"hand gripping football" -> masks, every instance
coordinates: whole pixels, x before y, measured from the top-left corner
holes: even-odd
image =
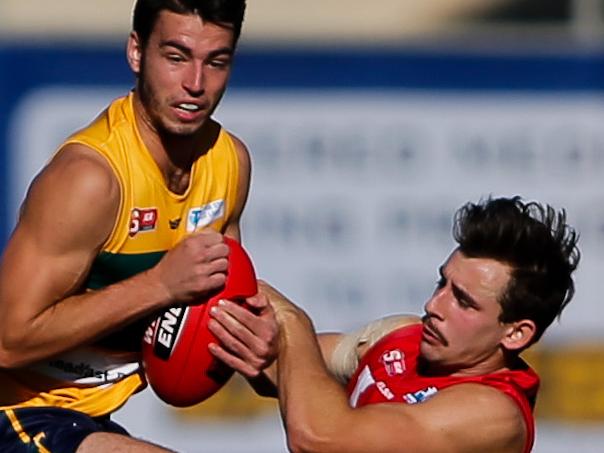
[[[218,341],[208,329],[209,311],[220,299],[240,300],[257,294],[257,281],[251,260],[239,243],[225,236],[225,242],[230,249],[226,282],[223,290],[207,300],[195,305],[172,306],[151,323],[144,335],[142,349],[143,364],[148,382],[157,395],[168,404],[180,407],[190,406],[201,402],[208,398],[221,388],[233,374],[233,370],[212,356],[208,349],[208,343]]]

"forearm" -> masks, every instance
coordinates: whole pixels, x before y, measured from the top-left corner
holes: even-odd
[[[295,450],[304,451],[315,451],[324,447],[327,451],[338,444],[338,436],[346,431],[349,418],[353,415],[344,389],[332,376],[327,369],[310,319],[301,311],[287,314],[280,318],[281,333],[280,342],[280,350],[277,366],[277,377],[280,407],[291,447]]]
[[[170,305],[171,301],[168,292],[153,277],[151,273],[147,271],[128,279],[97,291],[93,291],[67,297],[51,305],[32,316],[18,310],[11,310],[9,315],[0,322],[1,329],[0,340],[0,365],[10,367],[19,367],[93,341],[134,321]],[[27,298],[27,290],[22,297]]]

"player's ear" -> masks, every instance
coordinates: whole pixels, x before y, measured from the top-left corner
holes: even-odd
[[[537,329],[534,321],[527,319],[520,320],[508,323],[502,342],[502,346],[511,351],[521,350],[529,346],[535,336]]]
[[[127,43],[127,57],[128,63],[132,71],[137,75],[140,73],[142,57],[142,43],[139,38],[138,34],[134,31],[132,31],[129,36]]]

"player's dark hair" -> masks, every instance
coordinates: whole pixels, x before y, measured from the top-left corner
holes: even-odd
[[[143,46],[146,45],[161,11],[165,10],[180,14],[197,14],[205,21],[219,25],[231,27],[234,33],[234,45],[236,44],[240,35],[246,6],[246,0],[137,0],[133,11],[132,28],[137,34]]]
[[[580,252],[577,246],[578,233],[566,223],[566,211],[557,211],[550,206],[532,202],[523,202],[520,197],[508,198],[490,198],[477,204],[469,203],[460,208],[455,215],[453,235],[459,245],[459,249],[466,257],[489,258],[508,264],[512,269],[510,281],[500,300],[502,310],[500,321],[511,322],[523,319],[533,320],[537,328],[533,342],[537,341],[545,330],[562,311],[574,296],[574,285],[572,274],[579,262]]]

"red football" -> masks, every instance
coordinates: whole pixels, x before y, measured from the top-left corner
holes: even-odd
[[[190,406],[199,403],[208,398],[223,386],[233,374],[233,370],[212,356],[208,349],[208,343],[218,341],[208,329],[209,309],[222,299],[235,300],[242,300],[257,293],[257,283],[253,265],[248,255],[238,242],[225,236],[225,241],[230,249],[227,277],[225,287],[220,293],[197,305],[185,306],[175,306],[167,310],[151,323],[144,335],[142,349],[143,364],[148,382],[157,395],[168,404],[180,407]]]

